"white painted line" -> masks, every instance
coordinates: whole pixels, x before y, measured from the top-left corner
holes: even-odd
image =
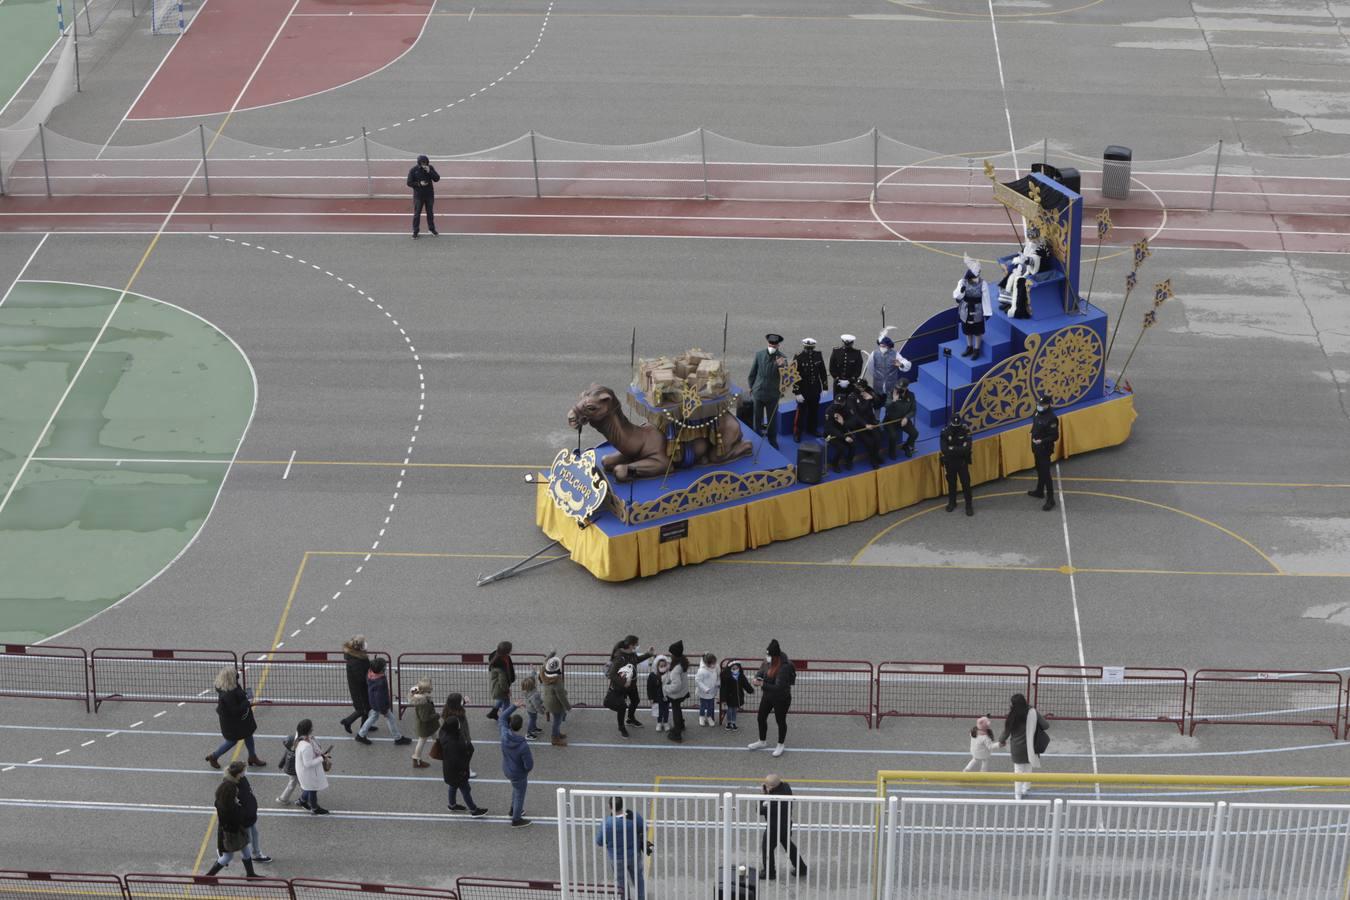
[[[998,72],[1001,88],[1006,121],[1012,156],[1013,166],[1015,177],[1020,177],[1020,170],[1017,159],[1017,147],[1013,134],[1008,96],[997,30],[997,19],[994,11],[993,0],[988,0],[988,6],[995,49]]]
[[[472,8],[471,7],[471,11],[466,21],[466,24],[472,21],[473,16],[476,10],[476,7]]]
[[[162,710],[154,714],[153,718],[158,718],[166,714],[167,710]]]
[[[1082,626],[1074,572],[1064,492],[1058,488],[1062,486],[1062,477],[1058,461],[1055,466],[1055,477],[1060,483],[1057,487],[1057,497],[1061,518],[1066,555],[1066,563],[1069,568],[1068,579],[1070,588],[1079,662],[1080,667],[1086,667],[1086,660]],[[1087,684],[1084,680],[1083,690],[1092,768],[1094,774],[1099,773],[1094,724],[1092,720],[1091,702]],[[1100,785],[1095,785],[1095,790],[1100,799]]]
[[[317,616],[312,616],[305,622],[305,626],[309,626],[316,620]]]
[[[42,761],[41,757],[27,761],[26,765],[32,765]]]
[[[50,232],[46,232],[30,254],[16,276],[14,280],[4,294],[0,299],[0,306],[3,306],[10,294],[20,281],[31,263],[43,246],[50,235]]]
[[[297,451],[293,450],[290,456],[287,464],[282,476],[282,480],[287,480],[296,456]]]
[[[55,755],[58,756],[63,755],[70,752],[70,748],[66,748],[57,752]]]
[[[92,739],[82,743],[80,746],[82,747],[86,747],[96,743],[96,739]]]
[[[14,770],[18,767],[12,765],[4,768],[0,770],[0,772],[9,772]]]
[[[136,728],[145,723],[143,720],[136,722],[129,726],[129,728]]]

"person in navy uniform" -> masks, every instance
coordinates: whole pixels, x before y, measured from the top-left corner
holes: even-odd
[[[812,338],[802,338],[803,349],[794,358],[797,368],[799,379],[795,398],[798,404],[798,411],[794,424],[794,440],[800,442],[804,433],[815,436],[819,433],[820,398],[829,380],[823,356],[816,348],[818,342]]]
[[[833,349],[829,362],[829,374],[834,380],[834,391],[836,395],[840,392],[841,386],[845,388],[859,379],[863,371],[863,352],[853,346],[857,336],[850,334],[840,334],[842,345]]]
[[[963,490],[966,516],[974,516],[970,477],[970,467],[972,460],[972,440],[968,426],[963,417],[957,414],[940,434],[940,458],[945,469],[948,493],[947,513],[953,511],[957,506],[956,495],[958,479]]]
[[[1045,499],[1041,509],[1048,511],[1055,508],[1054,484],[1051,473],[1051,461],[1059,436],[1059,425],[1057,416],[1051,405],[1051,397],[1047,394],[1041,394],[1038,398],[1035,416],[1033,417],[1030,436],[1037,475],[1037,483],[1035,489],[1028,492],[1029,496]]]
[[[439,235],[434,223],[434,183],[440,181],[440,175],[430,163],[427,155],[419,155],[416,165],[410,169],[407,179],[407,186],[413,190],[413,206],[412,235],[414,239],[418,238],[422,208],[425,208],[427,225],[431,234]]]
[[[889,454],[892,460],[897,459],[897,445],[900,433],[904,433],[905,439],[900,448],[908,458],[913,456],[918,433],[914,420],[917,405],[914,394],[909,389],[909,380],[901,376],[886,400],[883,425],[887,436]]]
[[[787,360],[778,348],[784,338],[774,332],[764,336],[767,346],[756,353],[748,378],[752,402],[752,421],[756,431],[767,436],[769,444],[774,448],[778,448],[777,408],[781,395],[781,372],[787,365]]]

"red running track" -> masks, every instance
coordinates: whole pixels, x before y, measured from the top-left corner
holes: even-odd
[[[441,195],[437,217],[443,234],[589,235],[852,240],[896,240],[895,235],[876,220],[866,202],[831,201],[659,200],[566,198],[463,198]],[[165,229],[171,232],[288,233],[305,232],[406,234],[410,227],[410,204],[404,199],[338,199],[334,198],[185,195]],[[1249,212],[1171,211],[1164,226],[1157,210],[1116,211],[1115,244],[1153,235],[1154,246],[1285,252],[1350,252],[1350,237],[1343,220]],[[0,204],[0,231],[153,232],[159,228],[177,198],[169,196],[6,197]],[[1001,207],[971,207],[927,204],[879,204],[876,209],[893,229],[912,241],[943,243],[1007,243],[1009,227]],[[1085,227],[1085,244],[1092,244],[1096,233]]]
[[[415,44],[430,15],[435,0],[203,0],[203,5],[127,114],[129,121],[219,114],[300,99],[352,82],[373,73],[395,61]]]

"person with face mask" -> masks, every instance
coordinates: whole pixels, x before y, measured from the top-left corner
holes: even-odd
[[[814,338],[802,338],[803,349],[794,358],[797,368],[799,379],[795,398],[798,404],[793,431],[794,440],[800,442],[804,434],[817,436],[820,416],[820,398],[828,383],[827,373],[823,356],[816,348],[817,342]]]
[[[993,315],[985,283],[981,277],[981,267],[980,262],[965,256],[966,271],[953,292],[953,298],[958,306],[958,318],[967,341],[967,349],[960,355],[973,359],[980,356],[986,320]]]
[[[864,359],[862,351],[853,347],[856,337],[851,334],[840,334],[842,345],[833,349],[829,363],[829,374],[834,380],[834,392],[836,396],[850,384],[857,381],[862,376]]]
[[[1028,492],[1029,496],[1045,499],[1041,509],[1048,511],[1055,508],[1054,484],[1051,473],[1051,462],[1059,436],[1059,425],[1057,416],[1051,405],[1051,396],[1043,393],[1038,398],[1035,416],[1033,418],[1030,435],[1037,476],[1036,488]]]
[[[757,433],[766,434],[769,443],[773,448],[778,449],[778,434],[777,409],[782,390],[781,385],[781,372],[787,365],[786,357],[778,350],[784,337],[775,333],[770,333],[765,336],[767,347],[756,353],[748,378],[752,402],[752,422]]]
[[[863,367],[862,378],[868,381],[880,397],[887,397],[894,388],[899,379],[912,368],[911,363],[896,350],[890,332],[895,330],[895,326],[889,326],[881,330],[877,340],[877,349],[866,356]]]
[[[430,163],[427,155],[420,155],[415,166],[410,169],[406,183],[413,192],[413,205],[412,238],[417,239],[419,235],[420,221],[423,208],[425,208],[427,225],[431,234],[439,235],[434,223],[434,183],[440,181],[440,175]]]
[[[773,714],[777,727],[777,743],[772,755],[779,758],[784,752],[787,732],[787,716],[791,703],[791,690],[794,683],[796,670],[789,658],[782,652],[778,640],[772,639],[767,647],[765,660],[756,673],[753,684],[762,691],[757,715],[758,739],[747,746],[750,751],[767,747],[768,715]]]
[[[903,451],[906,457],[913,457],[918,432],[914,419],[916,408],[916,400],[914,395],[909,389],[909,381],[901,376],[886,400],[883,423],[887,434],[888,448],[891,459],[897,459],[897,446],[899,436],[902,432],[905,438],[899,449]]]

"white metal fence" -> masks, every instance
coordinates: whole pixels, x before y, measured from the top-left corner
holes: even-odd
[[[1350,877],[1350,805],[1040,799],[783,797],[754,794],[612,792],[558,790],[560,880],[565,900],[602,892],[632,900],[815,900],[972,900],[992,897],[1049,900],[1342,900]],[[769,849],[777,853],[775,867],[764,856]]]

